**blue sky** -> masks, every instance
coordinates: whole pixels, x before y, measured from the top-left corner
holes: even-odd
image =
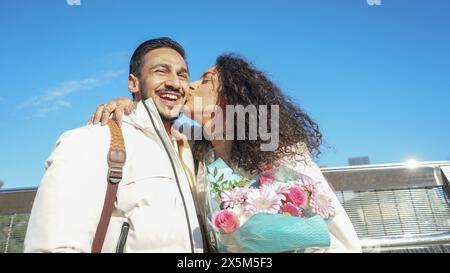
[[[145,1],[81,0],[80,6],[69,6],[65,0],[38,1],[26,0],[4,1],[0,2],[0,76],[0,180],[4,180],[6,188],[37,186],[44,171],[43,165],[59,135],[66,130],[84,125],[98,104],[119,96],[127,95],[127,72],[129,58],[137,45],[147,39],[162,36],[169,36],[179,41],[187,50],[192,79],[196,79],[222,52],[235,52],[245,56],[266,73],[288,94],[296,100],[319,124],[329,148],[324,150],[318,164],[332,166],[346,165],[348,157],[369,155],[372,163],[386,163],[403,161],[410,158],[421,160],[450,160],[450,77],[450,2],[445,0],[381,0],[381,6],[369,6],[365,0],[255,1]]]

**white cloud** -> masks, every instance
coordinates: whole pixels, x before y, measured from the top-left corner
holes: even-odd
[[[47,113],[56,111],[63,108],[67,108],[71,107],[71,104],[69,102],[62,100],[56,100],[58,101],[54,101],[52,104],[44,105],[46,106],[41,106],[35,109],[35,113],[31,116],[34,117],[44,117]]]
[[[41,95],[29,98],[26,102],[18,106],[18,109],[30,108],[32,112],[32,117],[44,117],[47,113],[70,107],[71,105],[65,98],[72,94],[108,84],[115,79],[124,74],[125,70],[116,70],[104,73],[104,74],[79,80],[73,80],[64,82],[54,88],[49,89],[45,91]]]

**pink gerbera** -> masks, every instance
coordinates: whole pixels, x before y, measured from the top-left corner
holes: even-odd
[[[261,213],[268,213],[275,214],[279,212],[282,204],[280,195],[277,194],[272,188],[267,186],[264,186],[259,189],[253,189],[249,190],[245,204],[245,208],[246,212],[250,214]]]
[[[265,185],[269,187],[273,190],[274,192],[280,196],[283,201],[286,200],[285,194],[288,194],[290,189],[289,185],[285,183],[280,182],[276,182],[274,183],[269,185]]]
[[[332,199],[327,196],[320,191],[317,187],[313,187],[315,188],[312,193],[310,199],[309,204],[311,208],[313,213],[317,213],[318,214],[325,219],[327,219],[334,215],[335,211],[335,208],[332,202]]]
[[[230,207],[231,208],[239,204],[242,204],[245,200],[247,195],[248,189],[249,188],[238,187],[232,188],[234,189],[223,191],[221,194],[221,200],[223,203],[223,207],[226,208]]]

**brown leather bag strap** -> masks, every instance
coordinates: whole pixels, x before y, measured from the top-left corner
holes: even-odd
[[[102,249],[113,210],[118,188],[118,185],[122,178],[122,170],[126,160],[126,154],[124,141],[121,129],[118,126],[113,120],[109,120],[108,123],[111,135],[110,149],[108,155],[108,164],[109,166],[107,180],[107,188],[103,208],[92,246],[92,253],[100,253]]]

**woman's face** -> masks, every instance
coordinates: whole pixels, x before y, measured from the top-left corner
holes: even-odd
[[[185,114],[198,122],[203,126],[211,120],[211,113],[215,107],[218,107],[220,83],[219,79],[219,75],[217,70],[214,65],[208,69],[201,77],[199,80],[190,83],[190,96],[188,96],[186,105],[185,106]]]

